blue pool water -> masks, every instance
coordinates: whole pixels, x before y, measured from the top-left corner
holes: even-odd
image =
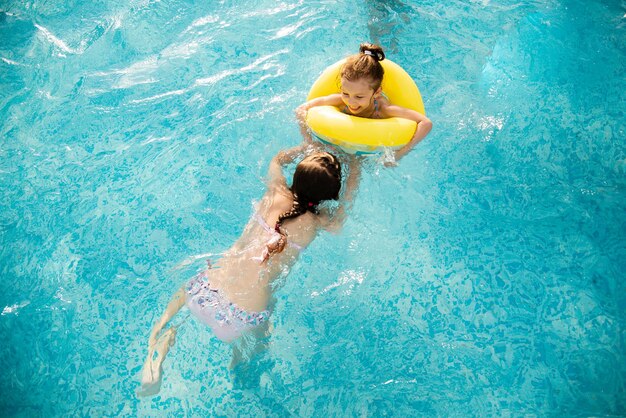
[[[623,2],[605,0],[467,1],[161,1],[56,2],[10,0],[0,3],[0,333],[0,416],[603,416],[626,415],[626,101],[626,8]],[[237,237],[264,189],[263,176],[273,153],[301,141],[292,113],[324,67],[351,53],[365,40],[377,42],[417,80],[435,130],[394,170],[373,162],[368,163],[349,217],[340,235],[321,234],[278,290],[270,347],[235,373],[229,372],[230,350],[197,321],[186,321],[164,366],[165,377],[159,397],[138,400],[134,394],[150,328],[177,287],[204,264],[208,253],[220,253]]]

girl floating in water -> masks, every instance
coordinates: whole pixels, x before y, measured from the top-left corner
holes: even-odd
[[[317,152],[308,156],[297,164],[291,187],[287,186],[282,170],[283,165],[293,162],[302,148],[295,148],[278,154],[270,163],[267,190],[241,236],[213,266],[195,277],[175,294],[159,321],[154,325],[149,338],[148,355],[143,367],[141,387],[137,392],[140,397],[157,393],[160,389],[162,364],[169,349],[174,344],[176,329],[171,326],[159,336],[161,331],[185,304],[196,317],[207,324],[218,338],[226,342],[231,342],[248,332],[261,329],[266,326],[270,314],[269,305],[272,289],[271,284],[284,270],[294,263],[300,252],[311,243],[320,229],[330,229],[338,225],[343,217],[342,205],[332,217],[328,210],[318,206],[324,201],[338,199],[341,183],[341,166],[336,157],[326,152]],[[351,163],[351,170],[344,195],[347,200],[354,186],[356,165]]]
[[[394,153],[396,162],[405,155],[432,130],[432,122],[424,115],[416,111],[392,104],[383,94],[381,85],[383,80],[384,70],[380,62],[386,58],[383,49],[379,46],[363,42],[360,46],[360,52],[347,58],[340,72],[340,93],[330,95],[313,99],[299,106],[296,110],[296,115],[306,142],[312,142],[311,135],[306,124],[307,113],[310,108],[318,106],[335,106],[348,115],[376,119],[381,119],[397,117],[413,120],[418,124],[411,141]]]

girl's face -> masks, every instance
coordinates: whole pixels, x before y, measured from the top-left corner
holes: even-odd
[[[376,95],[379,94],[381,89],[374,91],[371,86],[371,81],[364,79],[360,79],[351,81],[341,77],[341,94],[342,100],[352,114],[357,116],[362,115],[368,116],[366,115],[374,110],[374,105],[373,100]]]

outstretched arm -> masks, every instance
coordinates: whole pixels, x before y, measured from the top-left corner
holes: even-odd
[[[294,162],[297,157],[302,155],[302,154],[305,149],[305,145],[300,145],[279,152],[274,156],[270,163],[268,171],[268,187],[284,185],[286,186],[286,181],[282,169],[283,166],[288,164]]]
[[[399,160],[404,156],[411,151],[413,147],[428,135],[432,128],[432,121],[424,115],[416,111],[399,106],[390,105],[385,108],[385,117],[399,117],[415,121],[417,124],[416,130],[410,142],[395,152],[395,158],[397,162]]]
[[[326,229],[335,232],[339,230],[345,221],[347,211],[351,208],[355,191],[359,183],[361,175],[361,167],[359,157],[351,156],[349,164],[349,173],[345,183],[345,187],[341,203],[331,221],[326,227]]]
[[[349,169],[348,179],[346,181],[346,186],[344,194],[344,203],[352,203],[355,191],[357,187],[360,180],[361,172],[361,167],[359,157],[354,156],[350,156]]]
[[[296,108],[295,112],[297,121],[300,127],[300,130],[305,142],[309,144],[313,142],[312,137],[306,122],[308,110],[313,107],[322,106],[340,106],[342,102],[340,94],[333,94],[328,96],[319,97],[306,102]]]

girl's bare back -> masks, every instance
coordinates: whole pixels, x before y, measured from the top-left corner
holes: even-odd
[[[288,238],[286,248],[263,263],[262,256],[268,241],[275,232],[271,225],[275,225],[280,215],[291,208],[293,200],[291,192],[285,188],[279,188],[270,191],[262,198],[240,237],[233,245],[214,265],[214,269],[207,273],[213,287],[223,292],[235,304],[249,311],[261,311],[266,309],[271,293],[270,286],[274,280],[294,263],[302,249],[306,248],[314,238],[321,224],[320,216],[308,212],[294,219],[287,220],[282,228]]]

